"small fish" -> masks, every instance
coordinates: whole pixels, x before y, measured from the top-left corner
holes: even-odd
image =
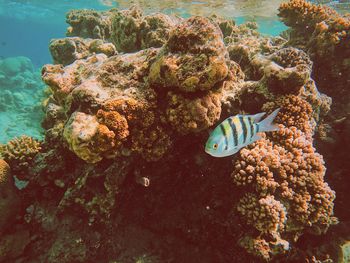
[[[265,112],[252,115],[238,115],[230,117],[226,119],[216,127],[210,135],[206,143],[205,150],[207,153],[215,157],[224,157],[232,155],[238,152],[242,148],[260,139],[259,131],[260,132],[276,131],[279,129],[277,125],[273,123],[273,121],[281,108],[278,108],[263,120],[260,119],[265,115]]]

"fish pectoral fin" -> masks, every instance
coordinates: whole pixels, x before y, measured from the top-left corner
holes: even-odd
[[[250,143],[252,143],[256,141],[261,139],[263,137],[258,133],[254,135],[251,139]]]
[[[260,113],[257,114],[253,115],[252,116],[252,117],[254,121],[254,123],[258,123],[266,113],[264,112]]]

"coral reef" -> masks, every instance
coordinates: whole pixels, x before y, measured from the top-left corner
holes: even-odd
[[[0,251],[7,251],[6,245],[18,242],[14,235],[20,232],[24,239],[17,254],[6,252],[9,260],[21,262],[136,262],[141,261],[166,262],[257,262],[273,260],[302,262],[310,258],[301,243],[317,239],[315,235],[325,234],[336,221],[333,212],[335,194],[325,181],[326,168],[322,157],[314,147],[315,132],[327,117],[332,99],[318,91],[312,69],[313,63],[307,53],[296,48],[284,46],[287,40],[259,36],[254,22],[236,26],[234,21],[213,16],[182,19],[160,14],[144,16],[140,10],[134,7],[128,10],[94,11],[71,11],[67,16],[70,37],[51,43],[55,65],[44,65],[41,78],[48,87],[44,118],[45,140],[39,143],[32,139],[27,151],[20,150],[28,141],[17,139],[1,149],[1,154],[19,178],[29,180],[29,184],[19,192],[25,210],[17,216],[13,230],[0,238]],[[213,159],[202,150],[209,130],[231,114],[269,112],[277,108],[281,108],[276,120],[281,130],[268,134],[231,157]],[[113,46],[121,53],[89,49],[91,44]],[[17,147],[11,154],[3,154]]]
[[[137,6],[134,6],[129,9],[120,11],[116,9],[104,12],[99,12],[92,10],[72,10],[67,15],[67,22],[71,25],[67,30],[67,36],[77,36],[83,38],[78,42],[87,42],[86,38],[98,39],[113,43],[117,50],[121,52],[133,52],[152,47],[160,47],[166,42],[173,27],[182,20],[180,17],[171,16],[158,13],[145,16]],[[82,47],[74,45],[70,40],[60,40],[66,42],[64,46],[71,51],[72,49],[80,51]],[[108,46],[108,51],[111,49]]]
[[[254,144],[248,149],[241,150],[238,158],[234,163],[233,180],[238,186],[253,189],[253,193],[246,194],[238,204],[237,209],[246,220],[247,225],[251,225],[263,235],[268,235],[266,240],[262,236],[252,237],[248,235],[251,239],[259,238],[259,240],[264,241],[265,259],[270,259],[270,256],[276,253],[276,245],[286,238],[285,242],[297,239],[305,228],[309,228],[316,233],[322,233],[336,220],[332,217],[335,194],[323,179],[325,175],[325,167],[322,157],[315,150],[312,145],[312,137],[314,126],[311,121],[312,117],[312,108],[306,101],[298,97],[292,95],[283,97],[276,101],[265,105],[267,111],[281,106],[281,110],[276,120],[277,123],[282,123],[278,132],[272,134],[270,138],[265,137]],[[260,250],[255,254],[263,254]],[[286,244],[285,251],[289,248]]]
[[[16,175],[20,179],[24,180],[28,180],[28,172],[33,163],[33,160],[38,153],[41,149],[41,142],[31,137],[25,136],[20,136],[22,137],[15,138],[11,140],[4,145],[0,145],[0,157],[4,159],[12,168],[12,170]]]
[[[227,52],[222,39],[222,34],[219,28],[212,24],[209,20],[204,18],[195,17],[187,20],[179,24],[171,33],[167,44],[163,46],[157,59],[153,64],[150,70],[149,80],[152,85],[170,88],[176,88],[184,92],[206,91],[211,89],[228,75],[228,68],[226,63],[227,57]]]
[[[40,126],[40,121],[43,116],[40,103],[44,96],[43,89],[43,85],[40,79],[40,73],[34,69],[32,63],[28,57],[9,57],[8,58],[0,59],[0,137],[0,143],[4,143],[13,137],[22,135],[24,133],[29,136],[33,136],[37,138],[42,138],[42,130]]]
[[[131,52],[152,47],[161,47],[167,40],[172,29],[181,19],[177,17],[168,16],[163,14],[156,14],[144,16],[138,7],[135,6],[130,9],[117,12],[112,19],[112,27],[111,42],[114,43],[118,51]]]
[[[67,13],[66,18],[66,22],[71,26],[68,27],[66,35],[69,36],[79,36],[83,38],[89,38],[107,40],[111,37],[111,18],[114,13],[119,11],[113,9],[105,12],[100,12],[93,10],[72,10]]]
[[[113,44],[104,41],[100,39],[85,39],[77,37],[71,37],[69,38],[59,39],[55,39],[51,40],[49,47],[52,56],[55,64],[61,64],[66,65],[70,64],[76,60],[86,58],[90,56],[94,53],[102,53],[108,56],[112,56],[117,52]]]
[[[320,91],[326,93],[332,97],[333,105],[327,117],[319,124],[316,143],[319,150],[324,156],[327,164],[329,173],[334,175],[329,181],[339,193],[336,201],[341,204],[347,201],[349,197],[343,183],[350,171],[347,155],[350,142],[347,135],[350,131],[349,126],[349,79],[350,70],[349,59],[350,53],[349,37],[350,21],[349,16],[339,14],[330,8],[325,6],[313,4],[302,0],[293,0],[282,4],[279,9],[279,15],[284,23],[291,27],[288,37],[288,45],[296,46],[304,50],[310,57],[313,62],[313,79],[315,80]],[[349,220],[349,214],[347,209],[342,204],[335,208],[338,209],[339,216],[345,220]]]

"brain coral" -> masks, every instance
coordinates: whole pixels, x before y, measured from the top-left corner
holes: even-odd
[[[288,96],[264,107],[269,110],[278,106],[282,108],[276,120],[280,125],[280,130],[273,133],[270,138],[265,136],[250,147],[241,150],[238,159],[234,161],[234,169],[232,177],[235,184],[250,190],[238,203],[237,208],[247,224],[252,226],[266,236],[267,254],[257,250],[251,252],[269,259],[274,253],[276,242],[280,243],[282,239],[285,244],[299,236],[305,228],[311,228],[315,233],[319,233],[327,229],[329,225],[333,223],[333,201],[336,195],[324,181],[325,168],[322,156],[315,152],[312,142],[312,134],[314,127],[309,121],[312,117],[312,108],[307,102],[297,96]],[[247,234],[248,239],[256,239],[255,235]],[[289,248],[286,244],[285,251]]]
[[[15,138],[11,140],[6,144],[0,146],[0,155],[12,168],[12,170],[19,179],[25,180],[29,180],[27,172],[30,167],[32,166],[32,162],[35,156],[40,152],[41,148],[41,142],[31,137],[25,136],[20,136],[22,137]]]

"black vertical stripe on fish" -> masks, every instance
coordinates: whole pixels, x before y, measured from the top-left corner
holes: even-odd
[[[232,134],[234,142],[234,143],[235,148],[238,144],[238,135],[236,126],[233,121],[233,118],[230,118],[229,121],[230,126],[232,130]]]
[[[254,126],[253,119],[250,117],[248,117],[249,124],[250,128],[250,133],[251,131],[250,137],[251,139],[254,135]]]
[[[259,124],[256,124],[256,129],[257,129],[256,133],[260,132],[259,131]]]
[[[219,125],[219,126],[224,136],[225,140],[225,150],[227,150],[228,146],[228,137],[225,129],[222,123]]]
[[[239,118],[241,125],[243,129],[243,145],[246,141],[247,137],[247,130],[246,123],[244,121],[242,116],[239,116]]]

